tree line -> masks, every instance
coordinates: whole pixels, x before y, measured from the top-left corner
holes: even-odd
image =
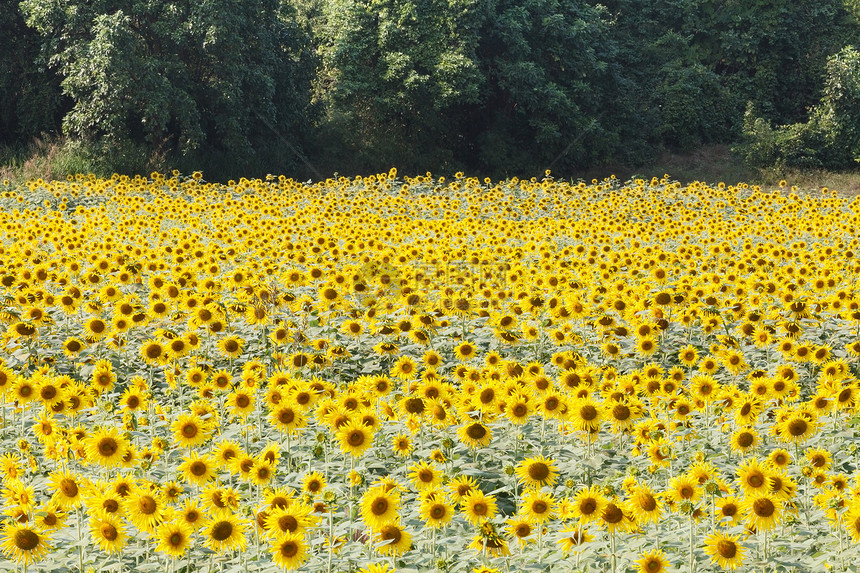
[[[111,171],[139,171],[168,164],[201,166],[212,176],[285,172],[302,176],[387,170],[392,164],[411,172],[459,170],[493,176],[572,172],[607,163],[645,164],[663,150],[688,150],[707,143],[734,143],[751,164],[847,168],[860,156],[860,58],[852,46],[860,37],[860,0],[239,0],[159,0],[1,0],[0,9],[0,146],[23,146],[41,134],[64,134]]]

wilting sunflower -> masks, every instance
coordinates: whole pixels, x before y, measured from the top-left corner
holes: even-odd
[[[630,531],[636,526],[633,515],[630,512],[626,503],[615,500],[607,502],[598,520],[599,525],[606,528],[609,533]]]
[[[743,561],[745,550],[743,546],[738,542],[738,536],[731,536],[721,533],[715,533],[708,536],[705,541],[705,553],[711,556],[711,561],[717,564],[724,569],[734,570],[740,567]]]
[[[481,523],[479,531],[475,536],[469,548],[480,552],[484,552],[490,556],[497,557],[510,555],[507,543],[503,537],[497,532],[493,523],[489,521],[485,521]]]
[[[122,551],[126,543],[127,538],[122,520],[112,514],[103,513],[98,517],[92,517],[89,522],[91,537],[96,545],[104,552],[110,554],[118,553]]]
[[[402,555],[411,548],[412,542],[412,536],[404,527],[397,523],[391,523],[382,527],[374,533],[374,538],[377,544],[376,549],[380,554],[387,555]]]
[[[384,487],[374,487],[369,489],[362,497],[360,512],[362,518],[369,527],[374,530],[379,530],[384,526],[399,519],[400,493],[394,489],[389,490]]]
[[[227,511],[221,511],[205,522],[202,531],[205,545],[215,552],[221,554],[235,549],[244,550],[247,544],[245,533],[246,521]]]
[[[270,550],[273,562],[287,570],[294,570],[300,567],[308,558],[308,544],[302,535],[287,533],[278,537],[276,541],[271,545]]]
[[[47,536],[39,529],[23,524],[8,522],[4,525],[3,536],[3,552],[8,558],[25,567],[29,564],[41,561],[51,549]]]
[[[526,459],[519,464],[516,469],[516,474],[523,483],[528,487],[532,487],[553,486],[557,480],[558,473],[554,460],[545,458],[541,456]]]
[[[579,527],[576,529],[562,532],[562,537],[559,538],[557,542],[561,547],[561,549],[566,556],[571,550],[584,544],[593,541],[594,537],[588,533],[586,529]]]

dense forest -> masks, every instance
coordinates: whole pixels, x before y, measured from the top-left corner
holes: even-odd
[[[732,144],[751,164],[841,169],[855,167],[860,153],[860,53],[860,0],[229,0],[172,1],[158,0],[1,0],[0,9],[0,147],[21,150],[38,138],[55,137],[86,152],[103,171],[131,172],[173,165],[204,169],[213,177],[282,172],[308,178],[339,172],[374,172],[395,165],[407,171],[465,171],[482,176],[535,175],[549,169],[562,174],[611,162],[646,163],[663,150],[684,150],[715,142]]]

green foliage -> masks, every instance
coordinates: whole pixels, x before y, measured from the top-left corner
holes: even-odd
[[[824,85],[824,94],[819,104],[812,108],[808,121],[774,128],[767,120],[756,116],[752,108],[748,109],[745,121],[745,143],[739,147],[750,164],[760,166],[776,165],[786,167],[841,169],[853,167],[860,159],[860,53],[852,46],[848,46],[828,60]]]
[[[307,72],[302,36],[291,25],[277,0],[170,3],[158,0],[90,1],[53,2],[48,0],[24,0],[21,4],[30,25],[40,32],[51,62],[63,77],[62,88],[75,104],[64,120],[64,130],[71,135],[102,143],[105,148],[145,146],[154,156],[219,149],[245,158],[255,153],[254,139],[265,133],[270,138],[266,123],[288,130],[306,124],[307,88],[302,93],[300,77]],[[292,105],[277,107],[276,100],[286,96]],[[276,96],[277,87],[293,91]]]
[[[59,88],[59,79],[46,69],[40,57],[40,43],[38,34],[27,27],[16,2],[4,0],[0,5],[0,37],[2,44],[0,51],[0,145],[18,145],[41,133],[55,130],[66,105]]]

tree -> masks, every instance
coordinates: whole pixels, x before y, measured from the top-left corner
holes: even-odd
[[[272,140],[271,131],[295,130],[308,123],[304,115],[309,105],[309,70],[305,42],[299,30],[289,25],[288,7],[275,0],[211,0],[200,2],[170,2],[159,0],[84,1],[25,0],[20,4],[29,24],[39,31],[51,63],[62,77],[62,88],[75,104],[64,119],[64,130],[71,135],[113,147],[130,144],[145,145],[150,152],[188,154],[198,149],[213,150],[243,158],[253,156],[258,147],[253,141],[263,133]]]
[[[57,130],[62,114],[67,103],[63,101],[58,78],[46,70],[44,63],[40,61],[40,43],[38,34],[27,26],[16,2],[5,0],[0,5],[0,36],[3,40],[3,48],[0,52],[0,145],[14,145],[26,142],[30,137]]]

